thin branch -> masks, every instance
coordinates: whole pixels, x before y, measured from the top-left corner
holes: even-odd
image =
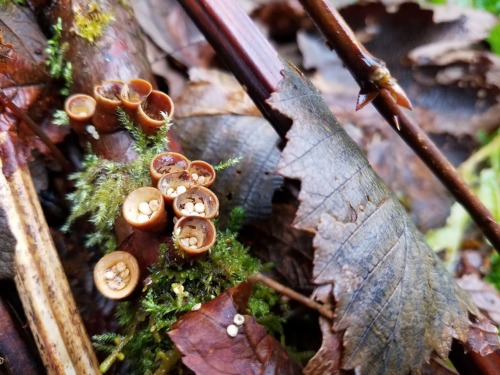
[[[284,68],[277,53],[236,1],[218,0],[179,0],[180,3],[205,36],[221,58],[227,64],[263,114],[270,122],[280,136],[284,137],[291,125],[291,121],[277,111],[270,108],[266,101],[277,88],[282,78],[281,72]]]
[[[44,143],[49,149],[54,157],[59,163],[63,169],[63,170],[67,172],[71,170],[71,165],[58,148],[35,122],[21,109],[8,97],[2,89],[0,89],[0,100],[6,107],[10,109],[15,116],[20,120],[26,123],[31,129]]]
[[[325,306],[316,302],[309,298],[278,282],[260,273],[251,276],[251,281],[258,281],[281,294],[302,304],[310,308],[319,312],[323,316],[328,319],[333,320],[334,316],[332,310]]]
[[[391,82],[388,88],[373,78],[377,76],[377,71],[386,70],[385,66],[380,60],[373,58],[355,38],[352,31],[329,1],[325,0],[300,0],[305,9],[348,68],[361,88],[360,96],[369,95],[374,84],[378,92],[366,100],[373,100],[373,104],[379,112],[423,161],[429,168],[448,189],[459,203],[463,205],[478,226],[496,250],[500,253],[500,225],[496,223],[492,215],[467,185],[459,175],[456,170],[416,122],[406,115],[400,106],[409,107],[404,104],[405,99],[401,95],[402,91],[388,72],[382,82]]]

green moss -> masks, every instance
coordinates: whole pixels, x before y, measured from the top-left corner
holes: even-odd
[[[52,117],[52,122],[54,125],[61,126],[69,126],[69,118],[67,114],[64,110],[55,110]]]
[[[90,2],[85,8],[80,10],[74,14],[74,25],[76,34],[90,42],[93,43],[99,39],[110,22],[114,20],[114,16],[109,12],[104,12],[98,4],[94,2]]]
[[[131,335],[130,341],[123,347],[122,352],[134,368],[132,373],[141,374],[152,374],[159,366],[166,367],[167,361],[172,367],[172,358],[176,358],[172,343],[166,334],[181,315],[191,310],[196,304],[207,302],[232,287],[244,281],[251,275],[263,268],[259,261],[248,253],[248,249],[236,239],[237,233],[229,230],[218,230],[216,243],[205,258],[187,261],[183,263],[167,261],[167,248],[163,247],[159,261],[151,270],[150,283],[144,291],[141,299],[135,305],[129,302],[120,303],[117,312],[117,318],[126,335]],[[273,307],[281,301],[280,297],[273,291],[261,285],[257,285],[254,294],[249,302],[249,311],[274,334],[282,335],[281,318],[273,314]],[[112,336],[95,337],[97,348],[102,348],[108,353],[113,350],[108,345]],[[240,208],[230,216],[239,221],[242,212]],[[230,227],[237,228],[238,224],[230,220]]]
[[[499,291],[500,289],[500,256],[498,253],[494,253],[491,257],[490,259],[491,265],[491,269],[490,273],[486,276],[486,280],[493,284]]]
[[[73,82],[72,75],[72,63],[66,60],[66,54],[69,46],[67,42],[62,42],[62,32],[63,28],[60,16],[52,27],[53,33],[52,38],[48,40],[48,46],[45,50],[48,56],[46,60],[46,64],[49,69],[49,73],[53,78],[62,80],[64,84],[61,90],[61,95],[68,95],[70,89]]]
[[[237,156],[239,157],[233,157],[214,166],[214,170],[217,171],[221,171],[228,168],[240,163],[243,158],[242,156]]]
[[[136,142],[134,147],[138,153],[137,158],[128,163],[122,163],[101,159],[90,153],[84,158],[82,170],[73,174],[69,178],[75,182],[75,191],[67,196],[72,205],[71,214],[62,230],[68,231],[70,227],[77,219],[85,217],[95,225],[95,231],[89,235],[85,245],[90,246],[99,245],[104,252],[109,252],[116,249],[116,240],[113,229],[114,223],[119,216],[123,201],[130,192],[140,187],[150,185],[149,164],[154,155],[166,149],[168,141],[166,135],[170,125],[166,123],[160,129],[156,135],[150,136],[145,135],[141,130],[135,127],[122,109],[118,114],[124,127],[134,131],[130,131]]]

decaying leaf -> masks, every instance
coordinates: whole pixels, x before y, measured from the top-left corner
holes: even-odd
[[[312,243],[313,235],[309,233],[291,227],[297,208],[291,204],[273,203],[272,215],[269,219],[255,221],[244,227],[240,235],[244,242],[248,241],[251,245],[252,253],[264,262],[270,262],[274,265],[272,271],[273,277],[281,281],[286,285],[296,290],[301,290],[306,291],[311,288],[310,284],[312,267],[313,253]]]
[[[336,121],[314,87],[294,69],[287,67],[278,91],[270,98],[270,105],[295,121],[287,135],[288,142],[279,165],[279,171],[283,176],[301,181],[302,187],[299,197],[301,202],[294,224],[297,228],[317,232],[313,243],[316,248],[312,281],[317,285],[334,284],[333,294],[336,302],[333,331],[343,332],[344,351],[341,363],[343,369],[353,369],[362,374],[400,374],[418,371],[434,351],[443,358],[447,356],[453,337],[463,342],[467,340],[469,322],[468,313],[479,315],[478,310],[453,280],[418,232],[400,204],[391,194],[369,165],[367,159]]]
[[[323,317],[319,317],[319,322],[322,334],[323,340],[321,347],[314,356],[308,363],[304,370],[304,375],[315,375],[336,374],[340,373],[340,363],[342,352],[342,332],[333,332],[331,321]],[[325,284],[317,288],[312,297],[315,300],[333,309],[332,285]]]
[[[496,325],[500,325],[500,294],[496,288],[482,279],[476,274],[467,274],[469,275],[464,275],[456,281],[463,289],[470,293],[472,299],[478,308],[482,310]]]
[[[499,340],[498,338],[499,332],[496,326],[495,326],[486,318],[482,318],[477,321],[472,322],[469,332],[469,337],[466,346],[467,350],[477,353],[482,356],[485,356],[495,351],[500,350]]]
[[[35,85],[46,82],[49,76],[45,67],[43,52],[47,45],[46,39],[40,31],[35,19],[28,9],[17,6],[13,3],[9,2],[3,2],[0,6],[0,87],[5,88],[15,86],[24,86]]]
[[[185,12],[177,1],[141,0],[143,1],[133,1],[132,5],[142,28],[155,44],[179,63],[185,66],[190,67],[196,66],[201,67],[207,67],[215,56],[215,52],[195,25]]]
[[[49,76],[46,69],[43,52],[47,42],[36,22],[35,18],[27,8],[21,7],[9,2],[5,2],[0,5],[0,87],[8,99],[32,117],[53,142],[60,142],[68,133],[68,129],[61,127],[57,127],[49,121],[42,121],[47,115],[47,111],[53,104],[53,96],[49,86]],[[15,152],[10,153],[2,146],[2,155],[5,159],[10,158],[9,163],[4,163],[4,174],[8,166],[18,163],[22,165],[32,159],[32,151],[36,149],[45,155],[50,153],[45,144],[36,137],[30,128],[16,117],[13,113],[2,105],[0,109],[0,132],[4,132],[11,140],[11,145],[15,145]]]
[[[268,335],[263,327],[257,323],[253,317],[245,315],[244,324],[239,327],[235,337],[230,337],[227,332],[227,327],[233,324],[234,315],[243,311],[240,306],[247,302],[251,288],[246,284],[242,284],[236,287],[232,288],[213,300],[205,304],[197,311],[190,312],[181,317],[168,334],[183,356],[182,360],[184,364],[197,374],[212,375],[236,374],[240,375],[255,374],[283,374],[292,375],[301,373],[299,366],[289,358],[286,352],[274,338]]]
[[[205,160],[215,165],[234,157],[242,156],[242,160],[236,165],[217,173],[216,181],[212,188],[219,198],[222,219],[236,206],[242,206],[245,210],[245,218],[249,220],[269,216],[271,212],[271,201],[273,193],[282,183],[282,178],[275,171],[279,158],[279,151],[277,145],[279,137],[264,119],[257,115],[257,111],[244,91],[234,78],[220,72],[201,70],[193,70],[191,83],[181,97],[176,100],[176,124],[173,128],[181,142],[183,150],[188,158]]]

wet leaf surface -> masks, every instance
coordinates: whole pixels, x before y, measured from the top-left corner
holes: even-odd
[[[38,26],[34,17],[27,8],[17,6],[11,3],[5,3],[0,6],[0,87],[10,101],[29,114],[53,142],[60,142],[69,133],[67,128],[54,126],[50,121],[45,121],[49,109],[55,105],[53,92],[49,86],[49,76],[46,69],[43,51],[47,44],[46,39]],[[11,166],[10,171],[14,170],[18,163],[22,165],[33,159],[32,151],[37,150],[43,154],[51,154],[45,144],[38,139],[27,125],[19,120],[10,110],[0,104],[0,132],[9,138],[11,150],[9,151],[4,141],[2,147],[2,156],[4,160],[9,159],[9,163],[5,163],[4,172]]]
[[[213,300],[205,304],[197,311],[190,312],[181,317],[170,332],[169,336],[183,355],[182,361],[189,368],[197,374],[211,375],[236,374],[246,375],[251,374],[301,374],[300,369],[296,363],[291,360],[276,339],[268,335],[263,327],[257,323],[253,317],[246,315],[244,324],[240,326],[235,337],[230,337],[226,330],[229,325],[233,324],[233,317],[238,313],[244,313],[244,306],[249,296],[249,285],[244,284],[232,288]]]
[[[5,88],[15,86],[25,86],[36,85],[42,83],[46,83],[49,77],[45,65],[43,52],[47,45],[46,39],[41,32],[34,17],[27,8],[19,7],[9,2],[3,2],[0,8],[0,87]]]
[[[316,285],[334,284],[333,293],[336,303],[333,331],[344,332],[342,367],[368,374],[383,373],[404,373],[418,370],[434,351],[444,358],[448,355],[453,337],[466,342],[469,322],[468,313],[478,313],[475,307],[446,271],[436,256],[425,243],[402,207],[376,175],[359,149],[339,125],[318,93],[306,79],[287,67],[284,79],[269,103],[295,121],[287,136],[288,142],[279,165],[279,172],[288,178],[298,179],[303,183],[299,198],[301,203],[294,223],[295,227],[316,232],[313,280]]]
[[[277,145],[279,138],[271,126],[261,117],[257,115],[257,111],[244,91],[234,78],[220,72],[197,70],[192,73],[192,80],[183,95],[176,100],[176,112],[174,129],[179,139],[186,156],[192,160],[199,159],[216,165],[233,157],[243,156],[242,161],[236,165],[217,173],[215,184],[211,188],[219,197],[222,221],[234,206],[242,206],[245,210],[245,220],[253,220],[271,215],[271,202],[274,192],[282,183],[282,178],[275,171],[279,158],[279,151]]]

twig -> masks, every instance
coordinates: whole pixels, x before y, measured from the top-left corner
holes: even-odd
[[[316,302],[309,298],[278,282],[266,276],[261,273],[256,274],[251,276],[251,281],[258,281],[281,294],[290,298],[306,306],[319,312],[323,316],[331,320],[334,318],[333,311],[325,306]]]
[[[323,0],[300,0],[305,9],[348,68],[361,88],[360,95],[368,95],[375,85],[379,94],[367,99],[369,101],[373,100],[373,104],[379,112],[401,137],[415,152],[446,187],[460,204],[468,211],[472,218],[496,250],[500,253],[500,225],[496,223],[492,215],[466,184],[446,158],[415,121],[405,114],[400,105],[407,107],[404,103],[406,99],[403,92],[388,73],[382,80],[382,84],[373,78],[377,76],[377,71],[387,70],[381,61],[372,57],[356,39],[352,31],[329,1]],[[384,86],[383,82],[393,82],[388,86]]]
[[[257,106],[272,125],[280,136],[284,137],[291,125],[291,121],[280,113],[272,109],[265,101],[276,91],[279,83],[282,79],[281,71],[285,68],[279,59],[277,53],[236,1],[214,0],[195,1],[191,0],[179,0],[179,2],[197,25],[218,54],[231,69],[235,76],[246,90]]]
[[[19,166],[7,177],[0,172],[0,205],[7,214],[8,227],[16,242],[14,249],[3,249],[3,251],[14,251],[14,280],[42,359],[49,374],[99,374],[98,364],[79,314],[47,225],[27,166]],[[10,138],[0,132],[0,144],[10,142]],[[0,168],[6,160],[0,159]]]
[[[0,87],[0,100],[5,106],[11,110],[16,117],[26,123],[31,129],[45,144],[49,148],[52,153],[54,157],[59,163],[65,172],[69,172],[71,169],[71,165],[61,152],[56,146],[37,124],[21,109],[6,95],[4,91]]]

